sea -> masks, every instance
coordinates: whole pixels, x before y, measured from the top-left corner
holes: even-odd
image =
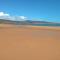
[[[31,24],[34,26],[53,26],[60,27],[60,24],[48,24],[44,23],[46,24]]]

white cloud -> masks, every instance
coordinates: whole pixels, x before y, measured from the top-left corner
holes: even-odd
[[[15,16],[15,20],[18,21],[23,21],[27,20],[27,17],[23,16]]]
[[[23,21],[27,19],[27,17],[23,16],[12,16],[9,14],[2,12],[0,12],[0,19],[4,19],[11,20],[19,21]]]
[[[19,16],[21,20],[22,19],[24,20],[28,18],[24,16]]]
[[[3,12],[0,12],[0,16],[10,16],[10,15]]]
[[[0,12],[0,19],[9,19],[10,18],[10,14],[4,13],[5,12]]]

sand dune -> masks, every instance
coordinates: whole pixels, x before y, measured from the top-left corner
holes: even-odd
[[[11,25],[0,25],[0,60],[60,60],[60,29],[59,31],[60,28],[50,29],[49,27],[49,29],[45,27],[41,27],[43,28],[39,27],[40,28],[35,27],[20,27],[22,26],[19,27]]]

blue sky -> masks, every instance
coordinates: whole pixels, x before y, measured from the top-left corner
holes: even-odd
[[[0,12],[2,12],[10,14],[12,16],[25,16],[29,18],[27,19],[40,20],[49,21],[56,22],[60,22],[60,0],[0,0]]]

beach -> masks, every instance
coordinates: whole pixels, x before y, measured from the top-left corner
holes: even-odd
[[[26,27],[22,26],[11,25],[5,24],[1,24],[0,27],[0,60],[60,60],[60,27],[56,28],[58,27],[40,27],[34,26],[36,27],[32,26],[24,26]]]

